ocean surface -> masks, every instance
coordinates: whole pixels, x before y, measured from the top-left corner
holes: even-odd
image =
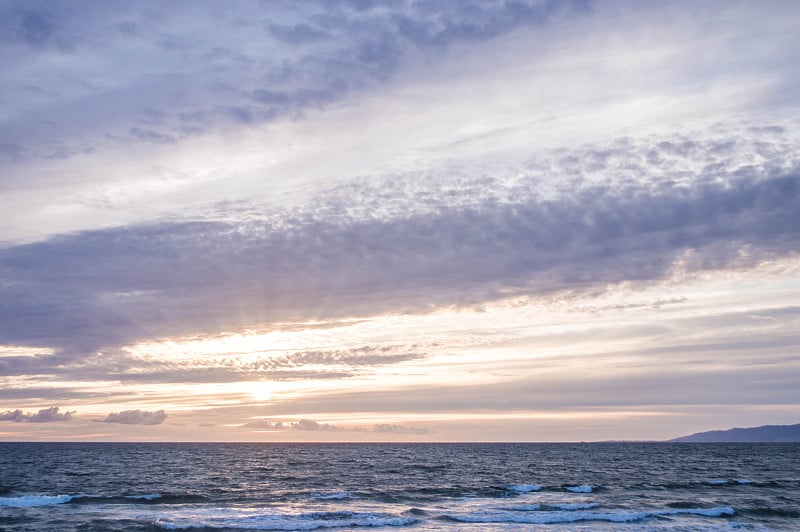
[[[687,444],[663,443],[550,444],[148,444],[0,443],[0,531],[312,530],[500,530],[633,530],[674,531],[734,530],[800,530],[800,444]]]

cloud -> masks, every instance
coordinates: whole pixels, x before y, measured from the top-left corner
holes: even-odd
[[[45,409],[39,410],[38,413],[25,413],[21,410],[7,411],[0,414],[0,421],[28,422],[33,423],[42,423],[64,421],[70,420],[75,411],[70,411],[59,414],[59,407],[55,406]]]
[[[66,10],[54,5],[36,5],[36,3],[16,2],[5,2],[0,9],[2,36],[0,43],[23,47],[19,51],[23,53],[39,53],[52,50],[60,52],[72,52],[80,38],[62,23],[71,17]]]
[[[10,119],[0,124],[0,144],[21,144],[9,157],[42,158],[58,154],[75,154],[91,148],[146,143],[167,144],[205,132],[223,132],[240,124],[255,124],[285,117],[297,119],[307,111],[336,101],[355,91],[386,81],[401,67],[404,58],[415,52],[443,50],[457,42],[482,42],[523,26],[543,24],[559,12],[584,12],[585,1],[545,3],[524,1],[518,2],[406,3],[378,3],[360,9],[346,3],[290,3],[269,7],[257,2],[245,2],[229,12],[210,5],[140,3],[126,5],[91,2],[69,8],[47,3],[6,2],[0,12],[0,56],[9,61],[6,72],[25,71],[25,76],[5,76],[4,92],[16,102],[14,108],[3,109]],[[55,66],[48,53],[70,53],[69,67]],[[60,88],[48,98],[31,94],[30,86],[44,92],[56,84]],[[120,58],[124,58],[125,70],[119,70]]]
[[[155,425],[162,424],[167,417],[166,413],[162,410],[155,411],[133,410],[129,410],[116,413],[111,413],[101,421],[108,423],[147,425]]]
[[[244,222],[196,221],[155,223],[67,234],[39,242],[0,249],[0,344],[55,347],[57,355],[3,363],[15,367],[65,364],[103,349],[123,346],[143,339],[240,330],[273,321],[332,319],[389,312],[427,312],[440,306],[473,304],[516,293],[538,295],[621,282],[644,282],[662,279],[679,268],[686,272],[742,267],[797,252],[800,185],[800,168],[780,154],[792,147],[766,143],[760,149],[773,155],[760,164],[731,163],[729,138],[713,142],[656,142],[647,146],[586,147],[562,155],[560,165],[574,177],[555,187],[543,185],[533,163],[529,176],[506,184],[501,177],[461,182],[447,193],[421,181],[409,190],[374,185],[354,193],[347,187],[299,210],[247,218]],[[280,364],[369,364],[416,357],[412,352],[306,352],[289,356]],[[670,162],[647,167],[647,154],[653,151]],[[606,174],[603,181],[594,180],[597,173]]]
[[[314,431],[338,432],[347,430],[327,423],[322,423],[307,419],[301,419],[297,421],[286,422],[263,419],[258,419],[242,425],[246,428],[274,430],[291,430]]]
[[[255,371],[274,370],[285,367],[301,367],[309,365],[330,365],[351,367],[388,365],[425,357],[425,353],[415,346],[378,345],[380,346],[364,346],[338,350],[317,350],[293,352],[279,357],[272,357],[258,361],[249,366],[245,366],[241,369]]]
[[[258,419],[244,424],[245,428],[265,429],[272,430],[283,430],[287,428],[287,425],[280,421],[273,421],[262,419]]]
[[[197,357],[174,359],[165,357],[160,345],[138,348],[112,349],[93,356],[83,357],[79,364],[66,363],[72,356],[46,354],[0,357],[0,374],[7,376],[38,374],[57,374],[61,378],[97,379],[101,380],[114,379],[122,382],[155,383],[168,382],[201,383],[234,382],[257,380],[287,381],[332,379],[341,380],[371,371],[378,367],[424,358],[437,345],[428,343],[398,345],[392,344],[362,345],[339,349],[295,350],[278,349],[262,351],[258,357],[247,356],[252,352],[249,347],[233,346],[231,350],[198,353]],[[70,388],[27,387],[19,389],[0,389],[0,398],[33,397],[54,400],[68,400],[91,397],[104,397],[103,393]],[[330,328],[342,325],[340,321],[323,324]],[[278,327],[283,332],[291,330],[290,323]],[[305,327],[322,327],[322,324],[304,324]]]
[[[431,434],[430,430],[419,427],[410,427],[392,424],[378,424],[363,426],[343,427],[326,423],[322,423],[308,419],[301,419],[297,421],[287,422],[259,419],[246,423],[243,427],[248,428],[275,430],[296,430],[322,432],[353,432],[366,433],[416,435],[420,435]]]
[[[290,428],[297,430],[310,431],[340,432],[345,429],[326,423],[321,423],[307,419],[302,419],[300,420],[289,424]]]
[[[433,432],[428,429],[420,427],[412,427],[390,424],[374,424],[365,431],[369,432],[385,434],[404,434],[423,435],[430,434]]]

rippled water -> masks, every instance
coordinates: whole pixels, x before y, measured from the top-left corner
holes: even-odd
[[[366,527],[421,530],[800,530],[800,444],[331,444],[38,444],[4,443],[0,445],[0,530],[272,530],[359,529]]]

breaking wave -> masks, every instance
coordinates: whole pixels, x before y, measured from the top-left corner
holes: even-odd
[[[641,511],[610,511],[602,512],[577,510],[516,512],[510,511],[483,511],[455,514],[448,514],[443,517],[449,520],[468,523],[508,523],[531,524],[554,524],[573,523],[587,521],[595,521],[619,523],[629,523],[643,521],[651,519],[679,515],[694,515],[706,517],[722,517],[735,515],[734,507],[726,506],[714,508],[660,509]]]

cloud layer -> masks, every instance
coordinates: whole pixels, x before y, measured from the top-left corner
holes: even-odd
[[[0,55],[9,73],[26,67],[31,73],[27,80],[5,75],[6,90],[18,103],[5,106],[8,116],[0,125],[0,160],[11,161],[32,158],[69,158],[90,152],[103,145],[131,142],[172,144],[184,138],[287,117],[294,117],[390,78],[410,53],[436,53],[457,42],[481,42],[520,27],[543,24],[557,14],[582,12],[587,4],[581,0],[566,2],[481,2],[393,3],[390,10],[382,2],[284,3],[277,10],[254,1],[238,3],[235,10],[219,4],[162,4],[147,2],[132,4],[89,2],[73,9],[41,2],[5,2],[0,12]],[[124,60],[126,68],[120,72],[115,57]],[[60,81],[58,88],[52,85],[54,77]],[[62,60],[56,66],[50,58]]]
[[[729,139],[704,144],[662,141],[643,150],[629,147],[612,152],[596,149],[564,155],[562,165],[574,164],[573,178],[562,182],[559,189],[543,194],[535,177],[506,185],[499,179],[485,178],[471,187],[451,190],[446,202],[435,198],[442,191],[428,190],[432,200],[416,210],[402,192],[391,198],[370,198],[368,188],[353,203],[366,211],[371,202],[387,206],[386,214],[350,215],[335,193],[321,206],[238,222],[204,221],[157,223],[63,235],[42,242],[0,249],[0,268],[4,281],[0,289],[0,343],[52,347],[63,355],[84,357],[96,351],[160,337],[238,330],[272,321],[327,319],[390,312],[425,312],[445,305],[469,305],[516,293],[533,295],[619,282],[659,280],[679,267],[688,272],[753,265],[764,259],[797,252],[800,205],[800,166],[790,159],[780,160],[782,144],[764,145],[777,154],[765,163],[729,168],[713,160],[712,154],[732,150]],[[680,168],[670,173],[663,162],[677,153],[700,169],[691,174]],[[7,357],[0,359],[7,372],[36,361],[29,357]],[[616,175],[619,185],[590,181],[592,171]],[[639,162],[649,157],[662,175],[655,180]],[[325,358],[322,354],[305,354],[307,360]],[[409,214],[398,216],[404,205],[409,205]],[[411,191],[416,200],[425,189]]]

